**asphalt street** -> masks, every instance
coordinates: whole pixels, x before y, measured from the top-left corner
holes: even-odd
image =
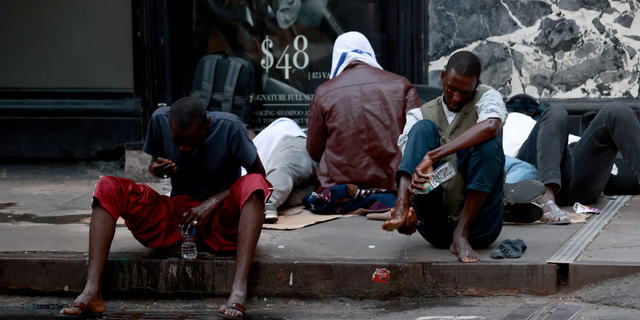
[[[571,292],[564,289],[552,296],[515,295],[511,296],[470,297],[461,296],[406,298],[390,298],[384,301],[376,300],[331,299],[319,300],[288,299],[268,297],[252,297],[246,302],[247,312],[245,319],[283,320],[308,319],[412,319],[419,320],[452,319],[504,319],[523,305],[539,304],[543,307],[529,319],[535,320],[550,319],[561,306],[576,306],[579,310],[572,319],[588,320],[603,319],[640,319],[640,275],[631,276],[589,285],[580,290]],[[215,309],[224,301],[224,297],[195,296],[149,297],[141,299],[133,296],[106,296],[107,311],[103,316],[107,319],[215,319]],[[0,295],[0,319],[50,319],[54,311],[70,301],[73,296],[34,296]]]

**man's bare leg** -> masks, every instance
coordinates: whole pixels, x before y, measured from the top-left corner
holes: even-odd
[[[472,248],[469,243],[468,238],[471,225],[481,208],[488,193],[469,189],[467,191],[467,195],[462,214],[454,231],[452,243],[450,247],[450,251],[458,256],[461,261],[467,263],[473,263],[480,260],[479,256]]]
[[[246,299],[248,278],[255,251],[263,225],[264,217],[262,199],[255,191],[249,198],[242,209],[241,212],[238,230],[238,245],[236,263],[236,273],[232,291],[227,302],[218,309],[218,312],[234,317],[242,317],[243,313],[230,307],[235,303],[243,305]]]
[[[104,312],[105,306],[100,293],[102,276],[116,228],[116,220],[100,205],[93,206],[90,228],[88,273],[87,280],[83,292],[74,300],[77,302],[83,302],[95,313]],[[83,313],[81,309],[75,307],[73,308],[66,308],[60,311],[60,313],[73,314],[78,314]]]

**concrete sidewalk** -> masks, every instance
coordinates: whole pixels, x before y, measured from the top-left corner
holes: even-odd
[[[417,233],[410,237],[381,231],[381,222],[370,221],[363,217],[346,217],[293,231],[263,230],[258,246],[249,286],[250,294],[262,296],[380,298],[392,296],[423,296],[443,294],[467,294],[471,295],[528,293],[553,295],[564,282],[574,290],[588,283],[640,272],[640,238],[636,231],[640,225],[640,197],[633,197],[627,206],[604,225],[604,230],[590,231],[596,239],[568,263],[547,263],[568,243],[572,243],[592,225],[593,218],[586,224],[554,226],[540,224],[504,226],[501,236],[490,248],[479,250],[481,262],[473,264],[463,264],[447,250],[433,248]],[[121,169],[109,163],[0,164],[0,292],[80,292],[85,282],[89,226],[79,221],[90,216],[90,201],[94,185],[102,174],[122,175]],[[230,291],[235,270],[235,259],[201,251],[196,261],[180,261],[178,254],[156,252],[142,247],[125,227],[119,227],[116,232],[105,276],[103,289],[128,292],[149,291],[164,293],[186,292],[226,295]],[[493,260],[488,255],[503,239],[522,238],[529,247],[521,259]],[[627,198],[603,199],[596,206],[602,209],[616,201],[625,203]]]

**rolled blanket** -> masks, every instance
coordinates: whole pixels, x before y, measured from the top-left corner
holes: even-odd
[[[368,189],[364,189],[352,184],[344,184],[329,187],[318,193],[313,192],[310,196],[303,198],[303,203],[308,210],[314,213],[321,214],[343,214],[355,211],[359,209],[366,209],[372,211],[380,211],[392,209],[397,198],[395,194],[387,190],[374,188]]]

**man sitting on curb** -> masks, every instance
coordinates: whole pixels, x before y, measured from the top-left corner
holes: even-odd
[[[137,184],[130,180],[108,176],[101,178],[97,184],[92,200],[92,217],[90,227],[88,275],[84,290],[69,307],[61,310],[59,316],[70,315],[89,315],[103,312],[105,308],[100,291],[102,275],[115,231],[117,218],[122,217],[135,238],[145,247],[166,250],[179,250],[181,246],[180,229],[192,225],[196,228],[198,241],[217,251],[237,251],[237,264],[234,284],[228,301],[219,308],[218,312],[226,317],[243,318],[248,276],[264,218],[264,204],[270,196],[270,185],[264,178],[265,172],[256,151],[241,120],[235,115],[218,112],[207,112],[198,100],[193,98],[181,98],[171,108],[163,107],[155,111],[150,121],[144,151],[154,156],[148,170],[156,177],[171,176],[173,187],[171,197],[162,196],[144,184]],[[246,167],[248,174],[240,178],[240,166]]]
[[[473,248],[486,247],[495,241],[501,232],[503,221],[503,188],[505,159],[500,138],[500,131],[508,113],[498,91],[478,88],[482,64],[476,55],[466,50],[453,54],[441,74],[444,95],[421,106],[424,120],[418,121],[410,130],[401,164],[396,175],[399,187],[398,198],[390,219],[383,224],[383,229],[389,231],[397,230],[404,234],[412,234],[417,230],[432,245],[439,248],[449,248],[463,262],[477,262],[480,258]],[[453,178],[427,194],[417,194],[418,190],[424,190],[424,185],[430,178],[427,174],[445,162],[451,163],[458,172]]]
[[[620,151],[640,182],[640,123],[631,108],[620,104],[611,104],[602,108],[582,135],[579,141],[567,144],[569,137],[569,117],[566,109],[552,106],[544,111],[519,150],[517,158],[537,166],[539,180],[546,186],[546,193],[537,201],[542,205],[544,214],[541,220],[550,224],[563,224],[570,223],[570,218],[556,205],[571,205],[576,202],[587,204],[595,203],[602,193],[609,178],[616,155]]]

